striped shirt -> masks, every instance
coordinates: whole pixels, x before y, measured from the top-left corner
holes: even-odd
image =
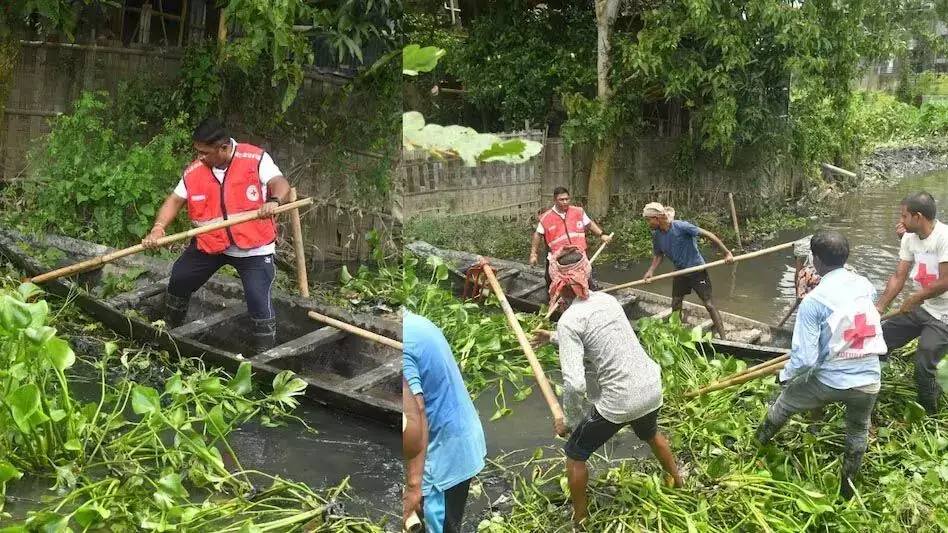
[[[586,370],[584,366],[584,357],[590,361],[599,393],[589,398],[603,418],[617,424],[629,422],[653,411],[662,405],[662,386],[659,366],[649,357],[640,344],[621,306],[612,295],[593,291],[587,300],[574,300],[559,320],[551,342],[558,345],[564,384],[563,400],[566,422],[569,427],[575,427],[585,412],[584,398],[586,394]]]

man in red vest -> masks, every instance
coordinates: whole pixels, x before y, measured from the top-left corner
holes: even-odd
[[[558,187],[553,191],[554,201],[554,207],[542,214],[532,240],[530,259],[530,265],[536,265],[538,261],[538,250],[541,240],[545,241],[548,251],[545,272],[545,276],[548,289],[551,283],[551,276],[549,270],[550,261],[565,246],[573,246],[580,252],[587,255],[587,245],[585,237],[586,226],[606,243],[610,242],[611,238],[591,220],[582,208],[570,205],[570,196],[568,190],[564,187]],[[595,289],[595,285],[590,278],[591,288]]]
[[[243,285],[255,348],[258,353],[273,347],[276,337],[276,319],[270,296],[275,275],[274,254],[277,233],[272,211],[288,198],[290,186],[270,156],[260,147],[234,141],[220,121],[211,117],[201,123],[193,134],[194,148],[200,156],[185,169],[182,179],[160,208],[153,228],[141,243],[147,248],[157,247],[157,239],[165,235],[165,229],[176,217],[181,207],[187,204],[188,215],[195,226],[204,226],[239,215],[256,212],[265,218],[250,221],[197,236],[173,265],[165,302],[165,323],[170,330],[184,323],[191,295],[198,289],[222,266],[231,265],[236,269]]]

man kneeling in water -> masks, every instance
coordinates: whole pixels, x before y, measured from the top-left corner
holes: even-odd
[[[587,515],[586,489],[588,481],[587,459],[601,447],[625,425],[630,425],[638,438],[648,443],[653,453],[673,480],[676,487],[682,487],[682,481],[666,438],[658,430],[658,415],[662,400],[662,386],[660,368],[643,350],[621,306],[613,296],[600,292],[590,292],[588,286],[590,267],[588,259],[582,254],[566,250],[551,262],[552,284],[567,307],[559,321],[555,333],[543,330],[534,331],[536,345],[548,342],[558,345],[564,384],[563,403],[566,423],[555,423],[556,434],[565,437],[574,428],[564,448],[567,459],[567,473],[574,513],[574,523],[579,527]],[[590,360],[595,373],[599,391],[590,410],[583,416],[586,379],[584,356]]]

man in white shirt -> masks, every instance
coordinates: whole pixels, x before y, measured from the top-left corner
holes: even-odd
[[[936,377],[936,366],[948,350],[948,240],[948,228],[936,219],[936,206],[934,198],[927,192],[909,194],[901,203],[901,223],[904,228],[896,271],[890,278],[884,292],[875,305],[881,314],[901,291],[910,277],[917,289],[901,305],[899,315],[883,322],[882,331],[890,353],[914,339],[919,338],[915,359],[915,375],[919,403],[930,415],[937,412],[942,391]]]
[[[268,153],[261,148],[233,140],[219,120],[212,118],[200,123],[193,135],[194,147],[200,156],[187,167],[181,180],[159,209],[154,226],[141,243],[147,248],[157,247],[157,239],[165,235],[165,229],[176,217],[181,208],[187,204],[188,216],[196,226],[208,225],[235,216],[255,212],[264,218],[198,235],[174,264],[165,299],[165,322],[172,329],[184,323],[191,295],[198,289],[221,267],[230,264],[236,269],[243,284],[255,350],[259,353],[273,346],[276,338],[276,319],[271,300],[271,290],[275,274],[274,262],[276,226],[272,218],[273,210],[289,197],[290,186]]]

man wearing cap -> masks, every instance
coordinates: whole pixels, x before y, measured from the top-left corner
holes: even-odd
[[[587,514],[586,490],[588,481],[586,461],[624,426],[630,426],[637,437],[650,445],[652,452],[678,488],[682,486],[682,480],[666,438],[658,430],[658,416],[663,400],[660,368],[645,352],[616,298],[603,292],[590,292],[588,286],[589,261],[584,255],[574,252],[564,252],[551,261],[552,285],[556,295],[568,306],[557,324],[556,333],[539,329],[534,332],[534,343],[538,345],[547,342],[558,345],[563,381],[564,423],[553,422],[557,434],[564,437],[572,430],[572,434],[564,448],[567,459],[567,475],[574,512],[574,523],[580,527]],[[592,407],[584,410],[587,378],[583,359],[588,359],[595,378],[597,395],[591,397]]]
[[[538,251],[541,240],[545,240],[548,250],[545,277],[549,289],[551,283],[550,266],[551,260],[564,246],[573,246],[583,254],[587,254],[587,243],[585,237],[586,226],[605,243],[609,243],[611,239],[585,212],[581,207],[570,205],[570,196],[568,190],[563,187],[556,187],[553,192],[554,200],[554,206],[541,215],[531,243],[530,264],[535,266],[538,261]],[[595,290],[595,282],[590,279],[590,283]]]
[[[656,201],[644,206],[643,214],[653,235],[653,261],[643,277],[644,281],[650,282],[655,270],[666,256],[670,259],[677,270],[705,264],[705,260],[698,249],[697,239],[699,235],[712,241],[725,255],[725,262],[729,264],[734,260],[732,253],[716,235],[689,222],[674,220],[675,208],[664,206]],[[702,301],[712,320],[718,335],[721,339],[725,339],[723,322],[712,300],[711,280],[706,270],[692,273],[673,278],[672,299],[672,309],[681,313],[684,297],[694,291]]]

